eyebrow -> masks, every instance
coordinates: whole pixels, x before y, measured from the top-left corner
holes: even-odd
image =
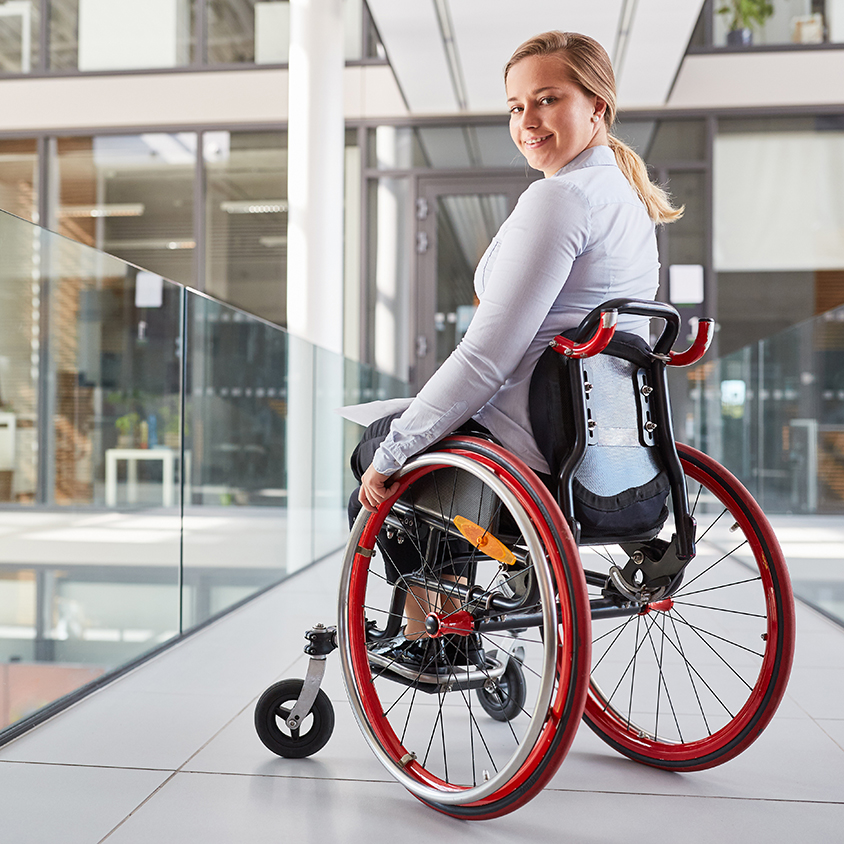
[[[536,96],[542,93],[547,91],[558,90],[555,86],[548,86],[541,88],[534,90],[536,91],[531,92],[530,96]],[[508,103],[513,102],[518,100],[520,98],[513,96],[515,97],[509,97],[507,101]]]

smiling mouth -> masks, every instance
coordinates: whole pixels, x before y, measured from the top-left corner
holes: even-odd
[[[538,138],[534,138],[524,141],[523,145],[528,148],[533,148],[541,144],[552,136],[550,135],[551,134]]]

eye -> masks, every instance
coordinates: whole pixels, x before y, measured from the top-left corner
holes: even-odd
[[[509,114],[514,115],[519,114],[523,110],[521,106],[514,106],[510,109]]]
[[[556,97],[551,96],[547,96],[540,99],[540,104],[547,105],[553,104],[556,100]]]

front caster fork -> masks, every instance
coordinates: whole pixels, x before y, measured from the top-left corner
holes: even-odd
[[[308,642],[304,650],[311,657],[305,680],[287,679],[275,683],[260,696],[255,708],[255,726],[259,737],[266,747],[282,757],[299,758],[310,756],[322,748],[328,741],[334,728],[334,712],[329,698],[320,688],[325,671],[326,656],[336,648],[336,628],[319,624],[304,634]]]
[[[298,729],[305,717],[310,713],[318,694],[325,673],[326,657],[338,647],[336,640],[336,626],[326,627],[319,623],[305,633],[305,638],[308,642],[303,651],[310,656],[308,667],[301,692],[286,720],[287,726],[292,730]]]

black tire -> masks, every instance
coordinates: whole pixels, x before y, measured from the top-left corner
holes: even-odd
[[[305,681],[299,679],[287,679],[275,683],[263,693],[256,704],[254,722],[259,737],[265,746],[275,754],[288,758],[302,758],[310,756],[323,748],[330,738],[334,728],[335,719],[333,707],[328,697],[322,690],[318,691],[316,699],[309,715],[303,720],[301,728],[293,730],[286,725],[285,721],[302,690]]]
[[[476,694],[481,706],[488,715],[496,721],[505,722],[512,720],[522,711],[526,700],[526,686],[524,674],[517,659],[511,658],[504,673],[490,692],[485,688],[477,689]]]

